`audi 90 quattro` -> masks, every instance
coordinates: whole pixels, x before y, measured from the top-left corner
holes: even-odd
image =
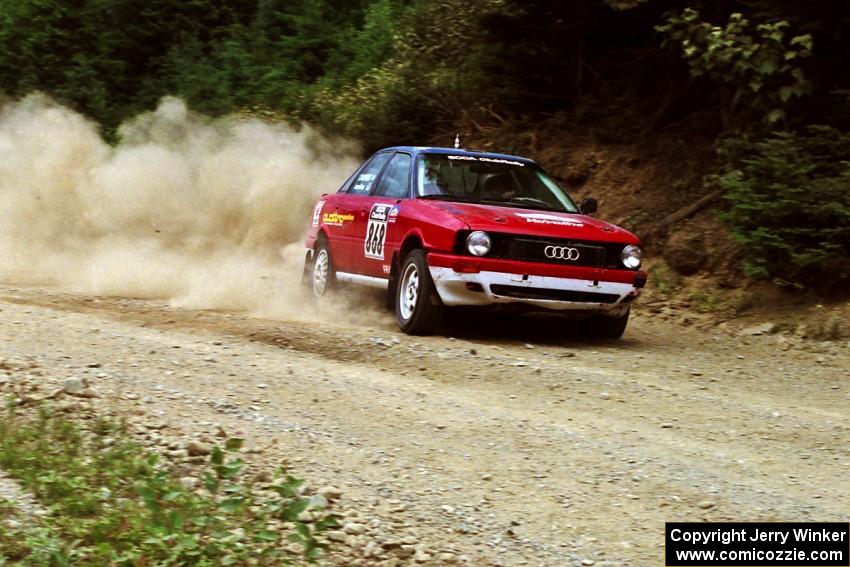
[[[394,308],[398,326],[408,334],[426,334],[434,330],[444,310],[455,306],[518,306],[534,310],[558,310],[588,319],[588,330],[601,337],[619,338],[626,328],[631,306],[647,280],[640,270],[642,252],[637,237],[625,230],[587,215],[596,211],[596,201],[588,198],[579,207],[559,184],[531,159],[458,149],[422,147],[395,147],[381,150],[368,159],[335,194],[322,196],[314,208],[306,245],[305,281],[318,298],[339,283],[368,285],[388,290],[387,305]]]

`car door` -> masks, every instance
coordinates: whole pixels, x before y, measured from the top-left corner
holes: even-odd
[[[355,230],[360,241],[360,252],[362,263],[357,272],[367,276],[387,278],[390,272],[391,250],[398,248],[399,235],[396,225],[399,211],[404,201],[410,197],[410,187],[412,156],[404,152],[397,152],[386,166],[368,198],[364,199],[357,217]]]
[[[358,218],[375,185],[378,177],[392,156],[392,152],[383,152],[375,155],[365,164],[343,191],[335,195],[322,212],[322,221],[329,238],[334,266],[337,272],[361,273],[363,249],[362,240],[357,231]]]

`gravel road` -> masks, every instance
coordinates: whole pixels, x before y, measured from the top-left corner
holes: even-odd
[[[639,310],[623,341],[591,343],[565,331],[559,322],[538,318],[509,325],[481,318],[447,327],[448,337],[409,337],[395,331],[390,320],[372,327],[266,320],[233,313],[174,309],[161,302],[76,295],[47,289],[1,286],[0,295],[0,358],[35,364],[42,379],[59,383],[73,376],[87,379],[101,396],[97,403],[112,405],[151,431],[149,438],[212,441],[218,428],[245,436],[253,466],[283,465],[315,486],[338,486],[348,515],[356,522],[332,559],[346,565],[618,565],[662,565],[664,521],[848,520],[850,464],[850,344],[806,342],[773,335],[751,336],[729,331],[686,328]],[[396,540],[411,552],[391,555]]]

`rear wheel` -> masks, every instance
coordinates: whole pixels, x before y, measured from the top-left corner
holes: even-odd
[[[409,334],[417,335],[428,334],[434,330],[438,323],[442,314],[443,308],[427,266],[426,257],[424,250],[412,250],[402,263],[396,287],[395,300],[395,309],[397,322],[402,331]]]
[[[310,272],[310,278],[309,282],[313,295],[318,298],[323,296],[332,288],[335,281],[335,276],[330,251],[326,241],[321,241],[316,248]]]
[[[622,314],[618,316],[596,315],[591,318],[587,321],[587,328],[591,336],[600,338],[611,339],[619,339],[623,335],[628,323],[630,312],[630,307]]]

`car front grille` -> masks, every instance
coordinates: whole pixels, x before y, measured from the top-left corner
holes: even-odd
[[[539,288],[498,284],[490,285],[490,291],[494,294],[500,296],[522,299],[545,300],[591,303],[601,303],[610,304],[614,303],[619,299],[619,295],[613,294],[567,290],[563,290],[544,288]]]
[[[518,237],[510,235],[493,235],[494,244],[490,257],[536,262],[616,269],[623,269],[620,257],[624,244],[565,239],[548,239],[529,237]]]
[[[594,246],[572,242],[564,244],[537,240],[515,238],[508,244],[508,252],[511,258],[519,260],[569,264],[583,266],[604,266],[606,257],[606,251],[604,247]],[[555,257],[546,256],[547,251]]]

